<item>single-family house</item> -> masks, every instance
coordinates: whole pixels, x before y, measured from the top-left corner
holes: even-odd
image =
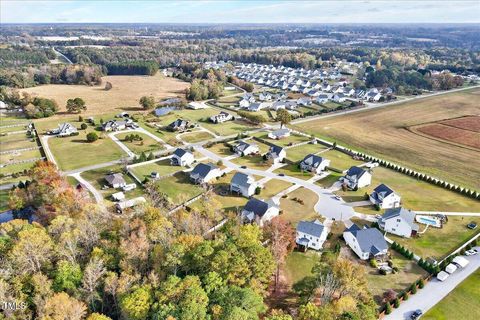
[[[401,197],[390,188],[384,184],[380,184],[380,185],[376,187],[370,195],[369,198],[372,203],[382,209],[392,208],[396,208],[400,206]]]
[[[282,129],[275,130],[268,133],[268,138],[278,140],[284,138],[289,137],[291,132],[290,129],[286,128],[282,128]]]
[[[259,152],[259,148],[258,145],[254,144],[250,144],[244,141],[240,141],[233,147],[233,151],[237,154],[243,156],[249,155],[252,154],[256,154]]]
[[[110,186],[113,188],[120,188],[125,186],[126,185],[126,181],[124,179],[122,174],[120,173],[111,173],[106,176],[105,179],[109,186]]]
[[[284,101],[276,101],[272,103],[271,109],[277,111],[281,109],[285,109],[286,107],[286,102]]]
[[[245,109],[249,107],[251,103],[252,102],[247,101],[249,100],[243,99],[239,102],[239,107]]]
[[[63,124],[59,124],[57,129],[50,131],[50,134],[60,136],[60,137],[69,136],[76,134],[78,131],[76,128],[76,127],[69,123],[61,123]]]
[[[294,110],[297,109],[298,106],[296,101],[288,100],[290,101],[286,101],[285,104],[286,109],[290,110]]]
[[[107,132],[112,131],[117,131],[126,129],[127,125],[127,121],[109,120],[108,121],[103,123],[102,126],[102,130]]]
[[[370,90],[364,95],[364,99],[371,102],[378,102],[381,97],[381,93],[377,92],[379,91]]]
[[[251,223],[256,222],[259,226],[263,226],[265,222],[266,222],[279,215],[279,208],[271,201],[266,202],[255,198],[250,198],[250,199],[242,210],[241,215],[244,221]]]
[[[249,93],[245,93],[242,97],[242,99],[248,101],[249,103],[253,103],[255,102],[255,98],[253,94]]]
[[[211,122],[216,123],[222,123],[228,121],[233,120],[233,116],[227,112],[221,111],[219,114],[215,115],[214,115],[209,118]]]
[[[341,180],[348,188],[353,190],[357,190],[360,188],[370,185],[372,176],[371,176],[370,172],[367,171],[362,168],[356,166],[352,166]]]
[[[182,132],[188,129],[189,123],[188,121],[181,119],[177,119],[168,125],[167,128],[170,131],[175,131]]]
[[[296,243],[300,248],[305,250],[309,248],[316,250],[322,249],[324,243],[327,237],[328,232],[327,231],[319,220],[312,221],[300,221],[297,226],[296,231]]]
[[[260,110],[265,108],[266,106],[266,104],[262,102],[260,103],[253,103],[248,106],[248,110],[254,112],[260,111]]]
[[[237,172],[232,178],[231,182],[230,183],[230,192],[237,193],[243,196],[248,198],[254,194],[257,187],[257,184],[253,176],[249,175],[239,172]]]
[[[313,172],[317,174],[318,174],[325,170],[327,166],[331,165],[330,164],[330,160],[327,159],[313,154],[309,154],[301,161],[300,166],[301,170],[306,171]]]
[[[344,87],[343,92],[343,94],[347,96],[351,96],[354,95],[355,91],[356,90],[352,87]]]
[[[116,204],[116,208],[117,212],[122,212],[126,209],[128,209],[138,205],[142,204],[146,202],[146,200],[145,198],[140,196],[133,199],[122,201]]]
[[[322,91],[329,92],[331,89],[331,85],[329,83],[325,82],[323,84],[322,82],[321,89]]]
[[[312,99],[309,97],[302,97],[298,99],[296,100],[298,101],[296,101],[298,105],[308,106],[312,104]]]
[[[191,166],[192,164],[195,160],[194,155],[190,152],[181,148],[177,148],[174,152],[171,158],[171,165],[180,166],[184,167],[187,166]]]
[[[268,92],[263,92],[259,94],[259,100],[262,101],[271,101],[272,99],[272,95]]]
[[[274,145],[272,146],[271,146],[267,154],[266,153],[266,158],[267,160],[271,160],[274,164],[279,163],[281,163],[286,156],[286,150],[282,147]]]
[[[412,236],[416,235],[419,229],[419,225],[415,223],[415,212],[399,207],[400,208],[387,209],[383,215],[378,221],[379,227],[383,230],[390,233],[400,236],[408,238]]]
[[[221,175],[221,170],[213,164],[211,163],[200,163],[195,166],[195,168],[191,171],[190,176],[190,180],[195,183],[197,184],[201,184],[208,183]]]
[[[293,92],[295,92],[299,91],[299,89],[297,85],[296,84],[292,84],[288,86],[288,90],[289,90]]]
[[[361,260],[367,260],[371,258],[381,259],[387,255],[388,251],[388,246],[386,241],[382,233],[376,228],[361,228],[354,223],[350,228],[348,228],[343,232],[343,236],[347,244],[357,255]]]
[[[333,101],[338,102],[336,103],[341,103],[346,101],[346,96],[342,93],[335,93],[333,97]]]
[[[319,94],[316,99],[316,101],[320,104],[321,104],[325,103],[329,101],[331,96],[328,94]]]

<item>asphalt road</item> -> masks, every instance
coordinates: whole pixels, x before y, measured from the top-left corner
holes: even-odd
[[[470,262],[465,268],[457,270],[444,281],[442,282],[435,278],[428,282],[423,289],[419,289],[415,295],[410,295],[410,298],[406,301],[402,303],[398,309],[394,309],[390,315],[386,315],[384,319],[387,320],[392,320],[409,319],[412,312],[418,309],[425,313],[439,302],[453,290],[459,284],[480,267],[480,254],[477,255],[466,257]],[[480,246],[475,248],[480,251]]]

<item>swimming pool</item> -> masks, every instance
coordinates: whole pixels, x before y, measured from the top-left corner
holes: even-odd
[[[416,218],[417,222],[435,227],[439,228],[440,226],[441,228],[441,223],[440,219],[432,217],[422,216],[418,216],[418,214]]]

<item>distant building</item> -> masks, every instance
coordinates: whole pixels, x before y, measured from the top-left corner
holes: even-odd
[[[282,128],[268,133],[268,137],[272,139],[278,140],[284,138],[289,137],[291,132],[291,130],[287,128]]]
[[[296,231],[296,241],[297,245],[304,249],[311,248],[315,250],[321,250],[327,237],[328,233],[321,222],[316,220],[312,222],[306,221],[300,221],[297,226]]]
[[[122,201],[116,204],[117,213],[118,212],[122,212],[125,210],[141,204],[145,203],[146,201],[144,197],[138,197],[136,198],[124,201]]]
[[[257,184],[254,179],[253,176],[238,172],[232,177],[232,179],[230,183],[230,191],[241,195],[248,198],[254,194],[257,187]]]
[[[233,120],[233,116],[227,112],[221,111],[219,114],[215,115],[214,115],[209,118],[211,122],[216,123],[222,123],[228,121]]]
[[[387,255],[388,251],[388,247],[387,243],[382,234],[377,228],[364,228],[362,229],[355,224],[348,228],[343,232],[343,236],[347,244],[358,256],[362,260],[367,260],[371,258],[379,259],[383,259]]]
[[[167,128],[170,131],[175,131],[182,132],[188,129],[189,123],[188,121],[182,119],[178,119],[168,125]]]
[[[112,120],[108,120],[108,121],[103,123],[102,126],[102,130],[107,132],[112,131],[117,131],[126,129],[127,125],[127,121]]]
[[[69,136],[73,135],[79,131],[71,124],[69,123],[63,123],[58,125],[58,128],[50,131],[49,134],[60,136],[60,137]]]
[[[233,148],[234,152],[239,155],[244,156],[252,154],[256,154],[260,152],[259,151],[258,145],[254,144],[250,144],[244,141],[239,141]]]
[[[267,159],[272,161],[274,164],[279,163],[281,163],[286,156],[286,152],[284,148],[275,145],[271,147],[266,155],[266,157]]]
[[[243,209],[241,215],[245,222],[251,223],[255,222],[260,226],[262,226],[273,218],[279,215],[279,208],[272,202],[266,202],[259,200],[255,198],[251,198],[247,203]]]
[[[113,188],[121,188],[125,186],[126,185],[126,181],[124,179],[122,174],[120,173],[111,173],[113,174],[108,174],[105,178],[105,179],[109,186],[110,186]]]
[[[206,164],[202,163],[200,163],[195,166],[195,168],[191,171],[190,176],[190,180],[196,184],[201,184],[208,183],[221,175],[221,173],[220,169],[211,163]]]
[[[181,148],[177,148],[174,152],[171,158],[171,164],[173,165],[185,167],[187,166],[191,166],[194,161],[195,161],[194,156],[191,152],[188,151]]]
[[[387,209],[383,215],[378,221],[379,227],[387,232],[400,236],[408,238],[417,234],[419,227],[415,222],[415,212],[402,208],[395,208],[393,209]]]
[[[309,154],[301,161],[300,166],[301,170],[306,171],[313,172],[317,174],[319,174],[323,171],[327,169],[325,168],[330,165],[330,160],[321,157],[313,154]]]
[[[347,172],[345,176],[341,179],[343,183],[345,183],[349,189],[356,190],[363,187],[370,185],[372,176],[369,172],[361,168],[356,166],[352,166]]]
[[[370,195],[369,199],[373,204],[378,206],[382,209],[395,208],[400,206],[401,197],[397,194],[394,191],[384,184],[380,184],[380,185],[376,187]]]

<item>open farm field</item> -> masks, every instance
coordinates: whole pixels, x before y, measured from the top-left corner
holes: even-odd
[[[301,123],[293,128],[318,135],[345,145],[354,149],[365,152],[432,175],[451,182],[457,184],[478,189],[480,185],[478,181],[480,174],[480,159],[478,151],[416,134],[407,129],[412,126],[451,119],[478,113],[478,95],[480,89],[476,88],[469,90],[442,95],[408,102],[394,106],[375,109],[323,119],[319,119]]]
[[[71,98],[80,97],[85,100],[87,107],[86,114],[100,114],[111,111],[123,111],[142,110],[138,101],[143,96],[153,96],[158,99],[178,96],[182,96],[189,84],[174,78],[165,77],[159,73],[154,76],[107,76],[102,78],[102,85],[98,86],[72,85],[45,85],[20,90],[34,95],[56,100],[59,105],[61,111],[65,111],[66,101]],[[112,83],[113,88],[105,92],[104,87],[106,82]]]

